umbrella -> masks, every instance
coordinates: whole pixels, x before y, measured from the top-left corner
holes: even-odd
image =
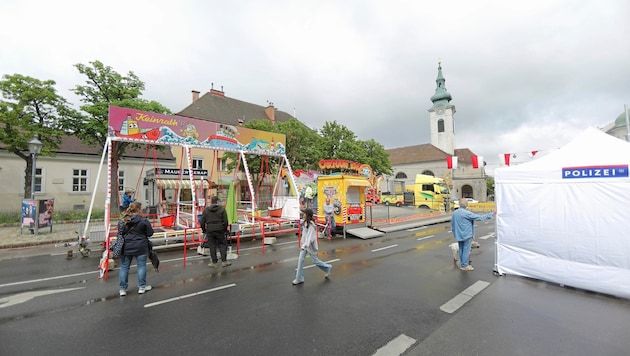
[[[228,189],[227,199],[225,209],[227,213],[228,219],[228,224],[233,224],[237,222],[237,214],[236,195],[235,191],[234,182],[231,182]]]
[[[159,272],[159,266],[160,262],[157,254],[152,248],[149,252],[149,258],[156,272]]]
[[[228,218],[228,223],[231,225],[236,223],[238,219],[237,207],[236,200],[236,196],[234,182],[231,182],[229,186],[228,191],[227,199],[225,208]],[[229,242],[227,258],[230,259],[234,259],[238,257],[236,254],[232,253],[231,236],[227,236],[228,244]],[[232,235],[235,231],[231,231]]]

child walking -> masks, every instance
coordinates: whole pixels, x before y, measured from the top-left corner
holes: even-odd
[[[304,282],[303,270],[304,260],[307,252],[309,254],[312,260],[321,270],[325,272],[324,278],[329,278],[333,265],[322,262],[317,256],[318,248],[316,224],[313,218],[313,210],[307,207],[304,211],[304,221],[302,229],[302,238],[300,246],[300,251],[295,279],[291,282],[294,286]]]

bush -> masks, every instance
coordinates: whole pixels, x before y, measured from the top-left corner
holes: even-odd
[[[53,215],[53,223],[58,223],[80,221],[85,221],[87,216],[88,211],[74,210],[70,210],[66,211],[55,211]],[[21,211],[12,211],[10,212],[0,212],[0,224],[21,224]],[[104,217],[104,210],[93,210],[91,214],[90,220],[102,220]]]

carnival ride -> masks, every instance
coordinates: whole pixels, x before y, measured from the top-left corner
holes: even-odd
[[[154,152],[153,178],[156,184],[152,194],[160,202],[145,214],[151,221],[156,231],[151,239],[157,247],[183,247],[185,265],[187,250],[203,243],[199,219],[206,203],[205,197],[209,188],[221,186],[225,188],[226,182],[214,181],[214,166],[218,152],[231,152],[236,154],[237,167],[231,183],[239,187],[232,194],[241,196],[248,200],[227,199],[235,202],[229,208],[231,236],[236,240],[237,255],[241,236],[251,235],[253,240],[260,235],[263,254],[266,244],[275,242],[275,237],[271,235],[299,232],[299,219],[300,209],[297,190],[277,187],[282,181],[279,176],[273,189],[269,185],[271,172],[269,158],[272,157],[279,161],[277,173],[284,170],[292,171],[284,149],[285,135],[260,131],[202,120],[165,115],[118,107],[110,106],[109,121],[109,132],[102,154],[85,225],[79,240],[95,242],[90,237],[95,235],[104,236],[102,257],[99,265],[100,277],[107,277],[111,261],[109,247],[117,237],[117,216],[111,214],[112,188],[112,166],[116,142],[125,142],[145,146],[147,151],[143,165],[143,171],[150,149]],[[156,146],[181,147],[180,165],[175,178],[170,180],[171,186],[165,187],[166,183],[159,176],[163,171],[157,165]],[[102,228],[89,227],[100,175],[107,156],[107,193],[105,201],[105,217]],[[214,150],[213,168],[207,179],[196,173],[193,164],[192,149]],[[248,166],[247,157],[261,157],[261,170],[255,184]],[[176,190],[171,205],[162,204],[164,188]],[[190,190],[189,200],[181,199],[180,190],[185,187]],[[270,195],[263,201],[256,199],[265,188]],[[112,127],[122,127],[118,131]],[[287,186],[296,187],[293,183]]]

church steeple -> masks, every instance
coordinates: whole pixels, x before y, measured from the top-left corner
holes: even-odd
[[[446,89],[445,84],[445,80],[442,73],[441,62],[442,61],[438,61],[438,75],[436,81],[437,86],[434,95],[430,98],[434,105],[433,106],[435,107],[442,104],[447,105],[452,99],[451,95]]]

